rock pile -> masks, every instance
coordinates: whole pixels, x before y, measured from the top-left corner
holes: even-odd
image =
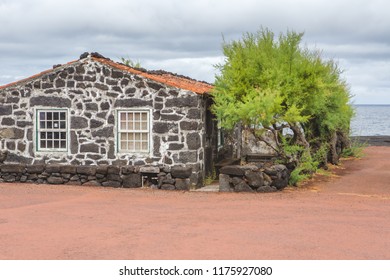
[[[277,165],[267,166],[261,164],[243,166],[235,165],[222,167],[220,170],[219,181],[221,192],[273,192],[284,189],[288,184],[290,174],[286,166],[281,164]]]

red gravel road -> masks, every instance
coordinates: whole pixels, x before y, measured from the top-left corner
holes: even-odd
[[[321,176],[301,189],[290,188],[278,193],[263,194],[185,192],[175,192],[152,190],[18,184],[0,184],[0,259],[386,259],[390,259],[390,147],[371,147],[366,149],[366,157],[360,160],[348,160],[334,170],[339,176]]]

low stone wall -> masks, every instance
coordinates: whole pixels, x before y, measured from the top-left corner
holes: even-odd
[[[113,166],[109,165],[93,166],[88,166],[82,165],[78,166],[68,165],[39,164],[35,165],[15,164],[2,164],[0,167],[0,182],[21,182],[43,184],[61,184],[72,185],[95,186],[123,187],[126,188],[138,188],[145,185],[158,189],[171,190],[189,190],[191,185],[190,180],[192,172],[191,168],[176,166],[171,167],[167,166]]]
[[[222,192],[273,192],[284,189],[288,184],[290,173],[285,165],[275,165],[269,166],[259,163],[260,164],[242,166],[236,165],[223,167],[220,169],[219,182],[220,186],[219,190]]]

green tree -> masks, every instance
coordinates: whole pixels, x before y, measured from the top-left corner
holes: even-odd
[[[303,176],[312,172],[321,164],[328,162],[337,163],[342,148],[348,145],[349,127],[353,111],[349,103],[350,97],[348,86],[341,77],[341,72],[335,61],[322,59],[320,51],[312,50],[301,46],[303,34],[289,31],[275,39],[274,33],[267,29],[263,28],[255,34],[249,33],[244,34],[241,40],[223,43],[223,52],[225,56],[225,62],[216,66],[220,73],[216,78],[215,87],[213,93],[215,103],[213,109],[223,128],[231,129],[239,123],[259,140],[264,142],[269,146],[286,162],[292,163],[297,167],[295,173],[296,177]],[[268,141],[263,135],[267,131],[273,134],[274,141]]]

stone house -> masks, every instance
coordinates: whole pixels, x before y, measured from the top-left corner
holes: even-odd
[[[7,151],[7,156],[3,164],[23,164],[27,166],[48,165],[79,166],[99,166],[167,167],[181,166],[191,169],[189,178],[192,185],[201,186],[205,177],[211,173],[217,152],[217,137],[216,124],[209,109],[212,103],[209,93],[213,85],[163,71],[147,71],[117,63],[96,53],[84,53],[78,60],[62,65],[57,65],[48,70],[23,80],[0,87],[0,151]]]

